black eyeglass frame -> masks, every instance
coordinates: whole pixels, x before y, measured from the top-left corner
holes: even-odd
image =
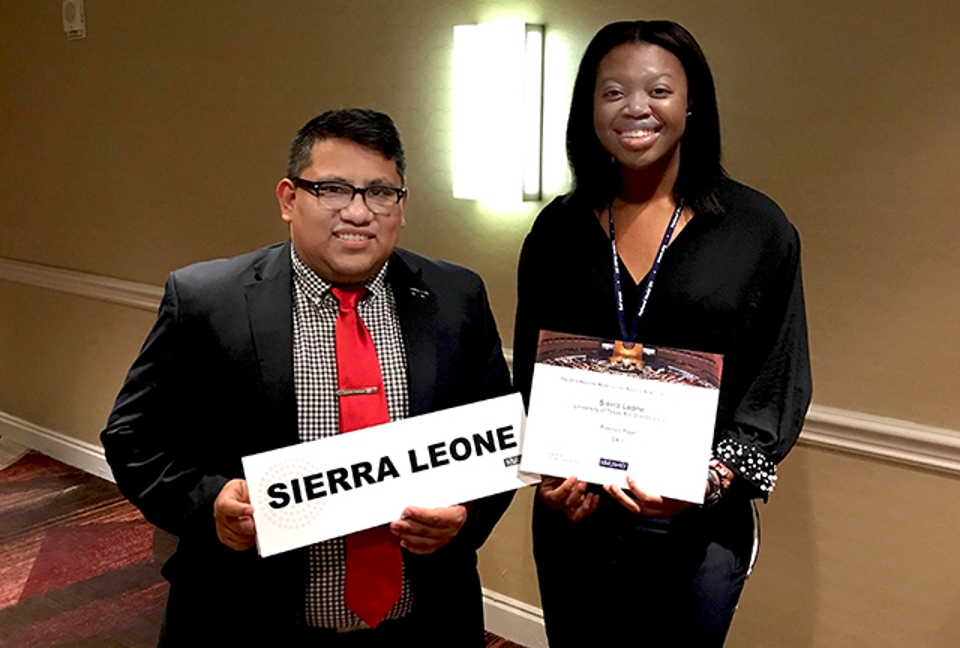
[[[359,193],[367,208],[373,210],[367,201],[367,192],[373,189],[388,189],[397,193],[397,198],[394,204],[399,204],[408,191],[405,187],[395,187],[387,185],[372,185],[365,187],[357,187],[349,183],[337,181],[311,181],[296,176],[287,178],[296,186],[312,193],[315,197],[320,198],[319,192],[322,185],[334,185],[342,187],[348,187],[352,192],[348,201],[340,209],[346,208]]]

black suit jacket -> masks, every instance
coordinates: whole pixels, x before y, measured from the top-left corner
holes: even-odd
[[[125,381],[101,438],[118,486],[152,523],[180,537],[177,551],[163,569],[171,585],[167,609],[165,645],[238,642],[253,643],[261,636],[273,643],[301,621],[306,569],[306,549],[261,559],[254,550],[235,552],[218,542],[212,512],[215,498],[226,481],[243,476],[240,457],[299,442],[292,358],[292,273],[289,241],[234,258],[200,263],[171,273],[157,319]],[[387,281],[394,293],[407,359],[411,416],[505,394],[511,387],[496,327],[480,277],[464,268],[397,249],[390,258]],[[476,502],[463,529],[449,545],[429,556],[403,555],[415,596],[416,612],[443,636],[455,632],[457,639],[437,645],[482,645],[483,618],[475,555],[510,501],[510,493]]]

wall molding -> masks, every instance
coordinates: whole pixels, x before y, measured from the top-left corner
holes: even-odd
[[[38,451],[61,462],[81,469],[111,482],[115,481],[104,456],[102,446],[78,440],[58,432],[40,426],[0,410],[0,437],[12,440],[19,444]]]
[[[824,406],[813,405],[798,443],[808,446],[824,448],[960,475],[960,432]],[[0,257],[0,279],[56,290],[150,311],[156,311],[164,294],[161,287]],[[46,431],[40,436],[46,439],[68,438],[51,431]],[[73,449],[87,457],[96,446]],[[513,352],[508,347],[504,352],[508,362],[512,364]]]
[[[0,279],[74,294],[154,312],[158,309],[164,292],[162,287],[76,271],[62,269],[34,263],[18,261],[0,257]]]
[[[799,442],[804,445],[835,450],[956,475],[960,475],[960,432],[948,429],[928,426],[901,420],[860,413],[831,407],[814,405],[810,409]]]
[[[834,450],[863,457],[877,458],[897,463],[960,476],[960,432],[824,406],[810,407],[799,445]],[[106,463],[101,446],[79,440],[0,411],[0,437],[6,437],[61,461],[112,481],[112,475]]]
[[[491,632],[512,642],[528,648],[548,648],[542,609],[483,587],[483,600],[486,629]]]

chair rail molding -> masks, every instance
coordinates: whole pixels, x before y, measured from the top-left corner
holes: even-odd
[[[960,432],[825,406],[812,405],[798,443],[807,446],[825,448],[960,475]],[[163,295],[162,287],[9,259],[0,257],[0,279],[84,296],[150,311],[157,310]],[[507,347],[504,352],[512,370],[513,350]]]
[[[164,292],[162,287],[87,273],[57,268],[40,264],[0,258],[0,279],[18,283],[50,289],[150,311],[157,311]]]
[[[825,406],[814,405],[810,408],[798,443],[809,446],[831,449],[956,475],[960,475],[960,432],[949,429],[933,427],[907,421],[883,417]]]

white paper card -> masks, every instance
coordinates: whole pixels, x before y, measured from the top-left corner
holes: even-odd
[[[397,520],[406,506],[431,507],[449,506],[536,483],[539,477],[518,474],[522,428],[523,406],[518,393],[313,441],[242,458],[254,513],[260,555],[264,557]]]
[[[541,335],[525,432],[521,470],[562,477],[576,476],[582,481],[626,487],[626,475],[630,475],[644,492],[702,504],[715,425],[722,357],[718,355],[624,343],[543,331]]]

